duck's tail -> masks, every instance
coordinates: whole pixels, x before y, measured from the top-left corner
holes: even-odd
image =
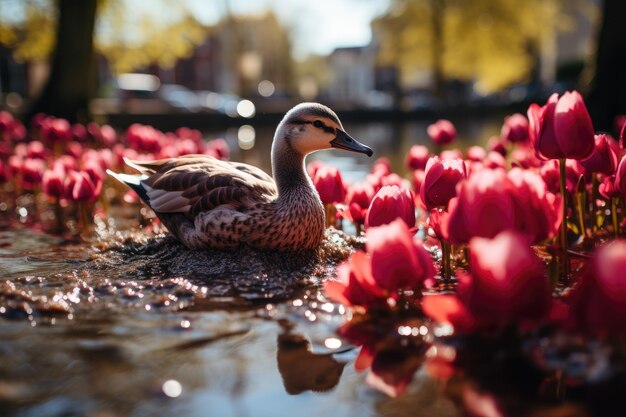
[[[120,182],[126,185],[136,192],[139,196],[146,204],[150,206],[150,200],[146,190],[141,183],[141,180],[148,178],[146,175],[134,174],[135,175],[120,173],[116,173],[108,169],[106,172]]]

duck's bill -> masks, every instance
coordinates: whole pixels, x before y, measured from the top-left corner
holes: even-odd
[[[342,149],[365,154],[371,157],[373,153],[372,149],[365,145],[359,142],[350,136],[345,132],[339,129],[336,136],[330,143],[333,148]]]

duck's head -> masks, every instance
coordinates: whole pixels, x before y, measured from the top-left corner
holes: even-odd
[[[287,146],[303,156],[316,151],[334,148],[347,150],[372,156],[372,149],[357,141],[346,133],[338,117],[330,108],[318,103],[302,103],[289,110],[277,128],[273,146]]]

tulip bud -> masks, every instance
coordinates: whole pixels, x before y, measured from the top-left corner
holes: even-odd
[[[446,159],[440,160],[437,156],[429,159],[426,169],[425,176],[420,191],[420,198],[425,207],[429,210],[438,207],[446,207],[450,199],[456,196],[456,187],[459,181],[466,177],[466,168],[463,159]]]
[[[319,194],[322,202],[324,204],[340,203],[344,201],[346,196],[346,191],[340,172],[336,167],[325,165],[318,169],[313,180],[315,187]]]
[[[395,185],[382,187],[375,195],[369,207],[365,222],[366,228],[379,226],[390,223],[397,218],[401,218],[409,228],[414,228],[416,219],[414,201],[410,191],[405,188],[402,189]]]
[[[434,143],[441,146],[453,142],[456,137],[457,133],[455,127],[449,120],[441,119],[428,126],[427,133]]]
[[[605,134],[595,135],[594,141],[595,145],[593,152],[589,158],[580,162],[588,173],[601,173],[607,175],[614,175],[617,165],[617,156],[615,152],[608,142],[611,139]]]
[[[406,157],[406,165],[408,169],[412,171],[417,170],[424,170],[428,161],[431,156],[429,151],[427,147],[422,145],[413,145],[409,150]]]
[[[588,158],[592,153],[595,145],[594,138],[594,132],[591,120],[584,102],[578,91],[567,92],[559,98],[556,93],[551,96],[545,106],[541,107],[533,103],[528,110],[531,141],[538,154],[547,159],[560,159],[564,158],[580,160]]]
[[[505,118],[501,131],[501,137],[506,140],[513,143],[519,143],[527,141],[529,138],[529,126],[528,119],[520,113],[516,113]]]

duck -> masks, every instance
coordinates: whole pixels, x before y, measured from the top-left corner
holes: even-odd
[[[335,111],[320,103],[301,103],[289,110],[277,126],[271,148],[271,160],[272,176],[249,164],[220,160],[211,156],[194,154],[152,161],[125,160],[126,164],[140,174],[106,172],[135,191],[154,212],[172,235],[189,249],[234,250],[243,246],[264,250],[291,251],[316,250],[322,244],[326,224],[324,207],[305,167],[305,157],[313,152],[331,149],[340,149],[372,156],[373,150],[347,134]]]

